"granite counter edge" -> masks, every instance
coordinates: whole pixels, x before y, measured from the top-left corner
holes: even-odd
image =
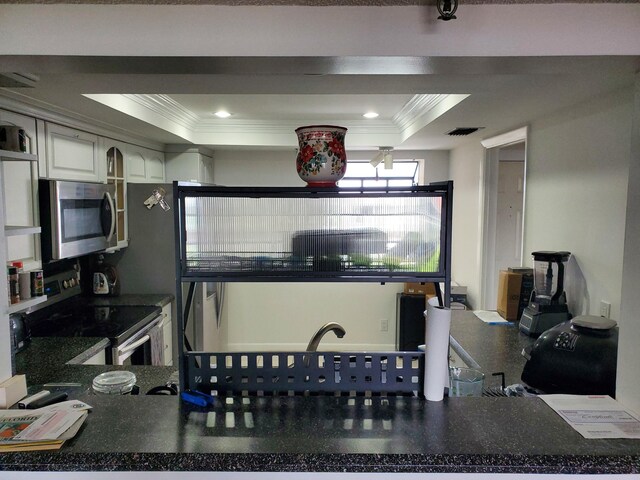
[[[425,473],[503,473],[564,474],[640,474],[640,455],[515,455],[493,454],[328,454],[276,453],[270,454],[198,453],[77,453],[65,454],[63,450],[55,452],[26,452],[0,454],[0,470],[7,471],[208,471],[231,472],[346,472]]]

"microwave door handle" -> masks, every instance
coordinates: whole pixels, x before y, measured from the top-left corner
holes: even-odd
[[[107,242],[111,242],[110,241],[112,237],[115,232],[116,224],[116,216],[115,205],[112,197],[109,192],[105,192],[104,197],[107,201],[109,203],[111,215],[110,222],[110,226],[108,234],[106,232],[105,234]],[[103,213],[104,215],[104,210]]]
[[[146,342],[150,340],[150,336],[148,335],[144,335],[143,337],[129,345],[126,346],[120,349],[118,349],[119,354],[124,354],[130,351],[135,349]]]

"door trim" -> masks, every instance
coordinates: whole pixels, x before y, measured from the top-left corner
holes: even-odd
[[[507,145],[524,141],[526,142],[528,130],[528,126],[526,126],[521,128],[499,135],[485,139],[481,141],[482,146],[486,149],[505,146]]]
[[[480,225],[480,235],[481,241],[479,245],[480,270],[479,274],[480,296],[480,308],[484,310],[495,294],[494,290],[488,286],[494,284],[496,280],[493,270],[495,263],[497,201],[498,166],[499,158],[497,148],[516,143],[525,142],[522,233],[521,231],[522,249],[524,245],[524,237],[526,190],[526,179],[528,148],[527,140],[528,126],[480,141],[485,150],[485,154],[481,172],[480,195],[482,218]],[[523,251],[520,257],[524,260]]]

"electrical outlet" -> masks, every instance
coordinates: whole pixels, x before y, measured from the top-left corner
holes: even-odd
[[[389,331],[388,330],[388,319],[386,318],[382,318],[380,321],[380,331],[385,332]]]
[[[610,302],[607,302],[603,300],[601,300],[600,305],[600,316],[606,318],[610,318],[610,310],[611,306]]]

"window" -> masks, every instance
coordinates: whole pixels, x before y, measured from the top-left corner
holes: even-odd
[[[393,165],[393,169],[384,169],[383,163],[374,168],[369,162],[363,161],[350,161],[345,175],[338,183],[339,187],[349,188],[402,187],[412,186],[418,184],[419,162],[416,160],[394,160]]]

